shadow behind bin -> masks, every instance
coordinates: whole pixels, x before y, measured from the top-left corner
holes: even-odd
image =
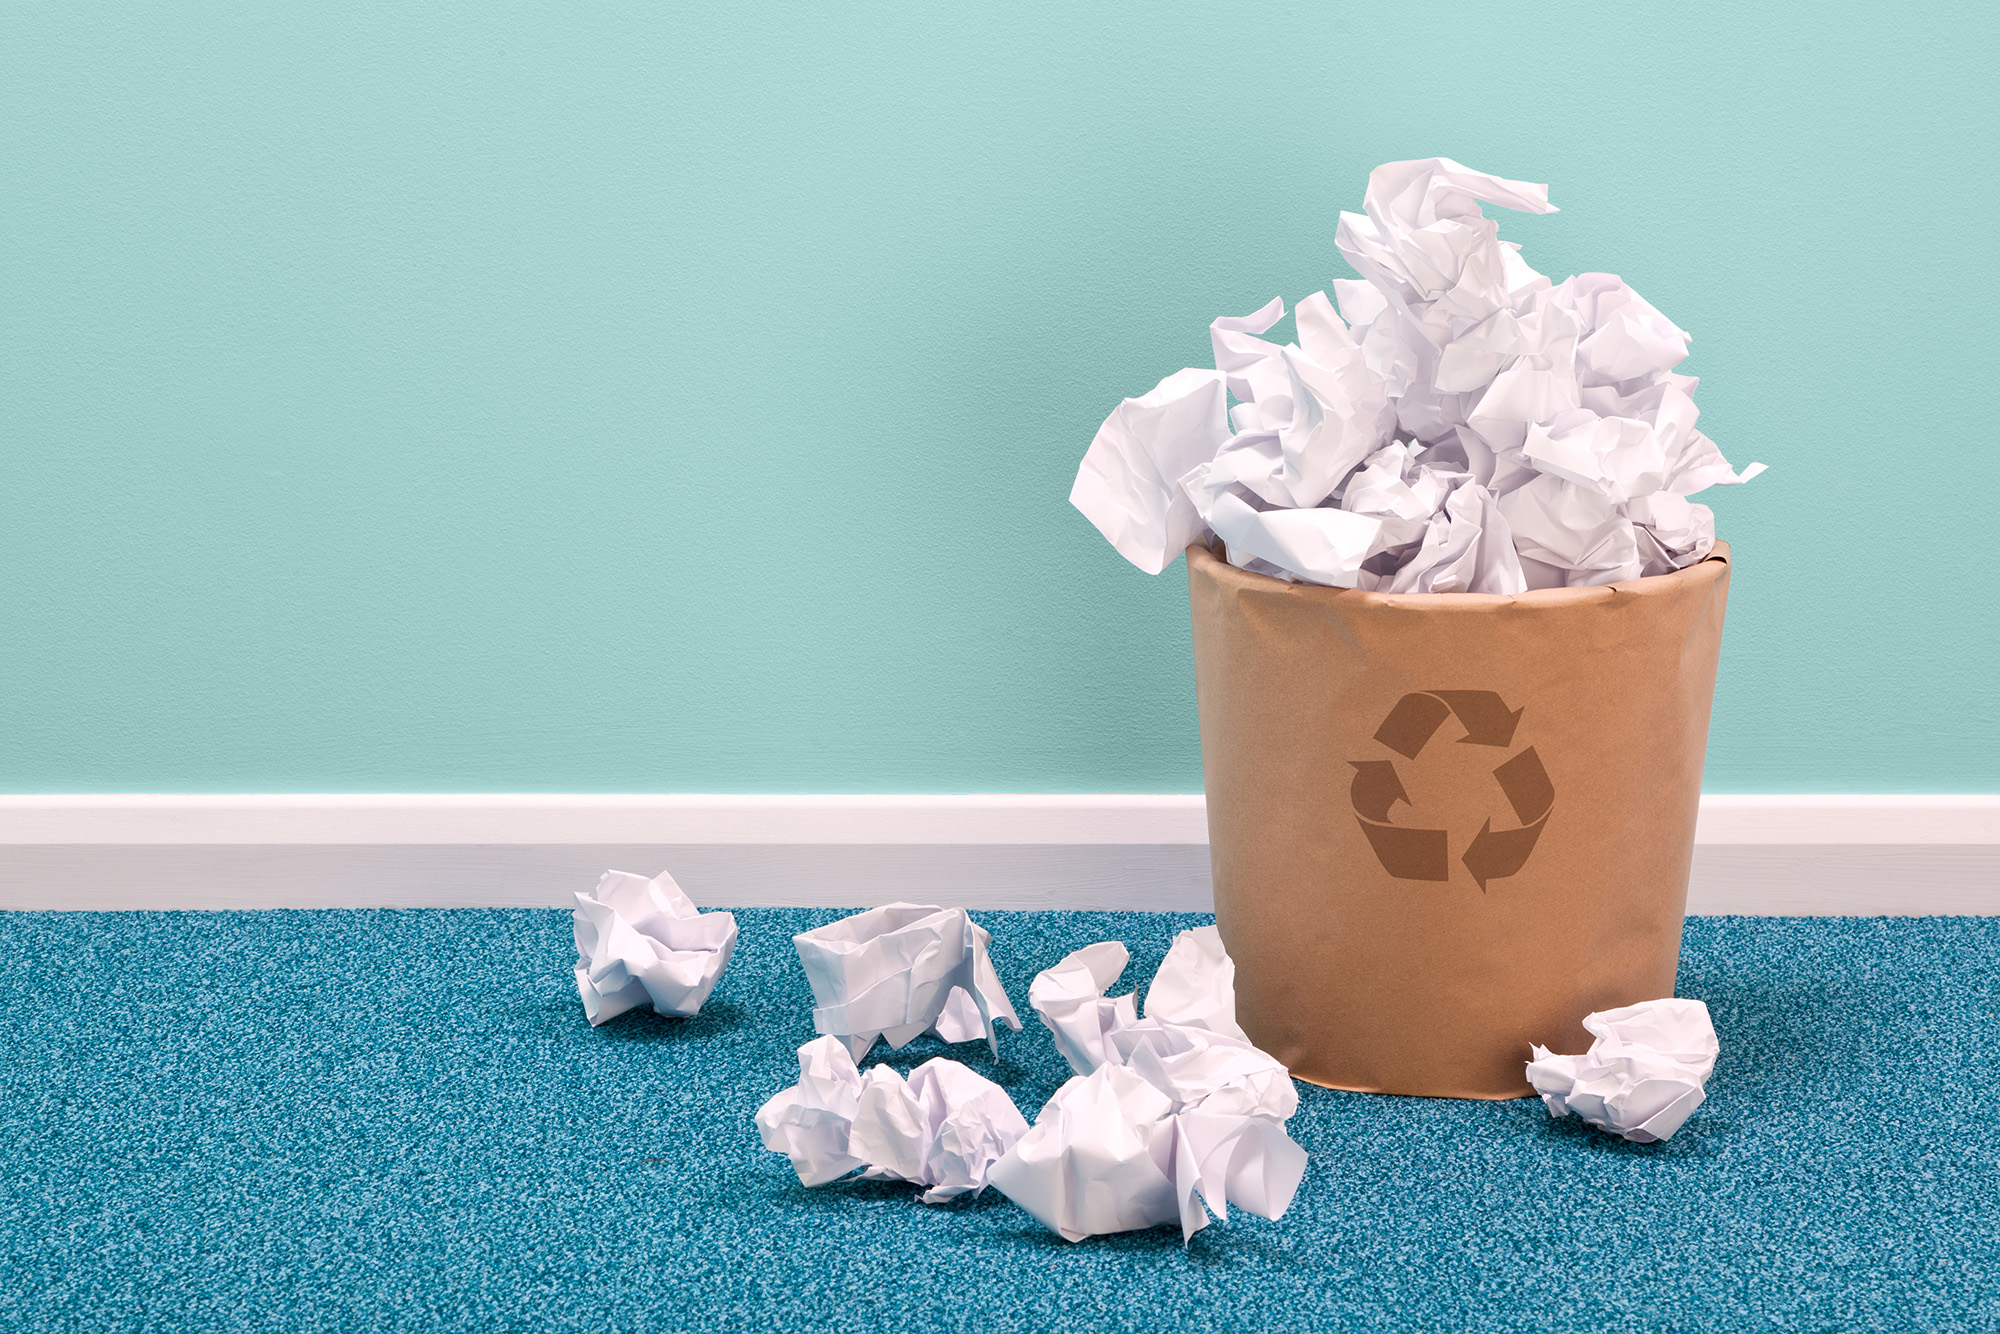
[[[1238,1019],[1251,1038],[1306,1081],[1356,1091],[1478,1098],[1524,1097],[1530,1042],[1573,1053],[1587,1048],[1586,1013],[1673,994],[1705,749],[1729,578],[1729,547],[1719,542],[1709,559],[1674,573],[1593,588],[1540,590],[1518,595],[1392,595],[1292,584],[1237,569],[1203,545],[1187,550],[1203,761],[1218,928],[1236,966]]]

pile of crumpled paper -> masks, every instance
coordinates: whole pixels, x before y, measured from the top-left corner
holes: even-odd
[[[1283,301],[1211,324],[1216,369],[1183,369],[1117,407],[1099,430],[1081,466],[1070,499],[1133,565],[1156,574],[1188,545],[1212,532],[1236,566],[1285,580],[1392,593],[1517,593],[1536,588],[1595,585],[1668,572],[1705,558],[1715,542],[1713,512],[1687,498],[1712,485],[1747,482],[1763,465],[1736,472],[1696,425],[1695,378],[1675,373],[1691,338],[1613,274],[1581,274],[1555,284],[1526,265],[1478,203],[1548,214],[1547,187],[1506,180],[1439,158],[1387,164],[1371,172],[1362,215],[1342,212],[1335,245],[1364,280],[1335,282],[1296,305],[1297,342],[1280,345],[1259,337],[1285,315]]]
[[[934,1057],[905,1079],[888,1066],[857,1067],[879,1036],[899,1045],[928,1030],[954,1042],[995,1036],[994,1023],[938,1023],[967,985],[980,1012],[1014,1017],[984,952],[988,937],[958,909],[896,903],[793,938],[816,991],[815,1024],[824,1034],[798,1049],[799,1080],[762,1105],[755,1119],[765,1147],[789,1156],[802,1184],[818,1187],[848,1175],[921,1184],[925,1203],[939,1203],[993,1185],[1065,1240],[1178,1222],[1186,1239],[1234,1206],[1271,1219],[1283,1215],[1301,1182],[1308,1155],[1285,1131],[1298,1097],[1285,1066],[1253,1045],[1234,1020],[1234,970],[1214,925],[1181,932],[1156,974],[1140,1019],[1133,996],[1105,997],[1129,959],[1123,944],[1105,941],[1073,953],[1034,979],[1029,1001],[1075,1074],[1028,1125],[1005,1090],[952,1059]]]
[[[1029,1125],[1004,1087],[950,1058],[934,1057],[905,1076],[886,1064],[859,1068],[878,1040],[900,1048],[926,1032],[948,1043],[984,1040],[995,1053],[1001,1027],[1021,1027],[988,952],[992,937],[964,909],[898,902],[855,914],[792,938],[813,991],[816,1038],[798,1048],[798,1082],[768,1098],[754,1118],[765,1147],[788,1156],[801,1184],[819,1187],[847,1177],[914,1183],[924,1203],[939,1204],[993,1186],[1066,1241],[1178,1222],[1184,1241],[1234,1207],[1273,1220],[1285,1215],[1303,1179],[1309,1156],[1287,1131],[1299,1097],[1284,1063],[1256,1047],[1235,1019],[1235,967],[1214,925],[1179,931],[1147,990],[1142,1018],[1135,995],[1107,996],[1130,960],[1124,944],[1107,940],[1074,951],[1032,979],[1028,1002],[1073,1073]],[[1592,1125],[1643,1144],[1670,1138],[1702,1102],[1719,1046],[1706,1008],[1700,1001],[1668,998],[1589,1015],[1582,1023],[1597,1039],[1583,1055],[1560,1055],[1535,1045],[1526,1074],[1555,1117],[1578,1114]],[[647,1003],[662,1014],[690,1017],[700,1010],[732,956],[738,930],[731,913],[701,913],[667,873],[649,879],[613,871],[575,900],[576,983],[592,1026]]]

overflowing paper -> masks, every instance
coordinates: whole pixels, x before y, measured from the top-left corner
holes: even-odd
[[[802,1184],[817,1187],[859,1170],[865,1179],[909,1181],[927,1188],[919,1198],[930,1204],[984,1189],[992,1165],[1027,1133],[1028,1126],[1004,1089],[955,1061],[938,1057],[916,1068],[906,1080],[893,1068],[880,1064],[861,1074],[845,1043],[828,1035],[799,1048],[799,1082],[769,1099],[755,1116],[765,1148],[788,1155]]]
[[[1022,1027],[988,956],[989,933],[971,921],[964,910],[898,902],[860,913],[793,937],[816,1000],[813,1021],[817,1032],[841,1039],[858,1062],[880,1037],[898,1049],[926,1031],[951,1044],[984,1038],[996,1054],[999,1026]]]
[[[1738,474],[1696,426],[1695,378],[1675,373],[1691,338],[1612,274],[1582,274],[1555,284],[1529,267],[1478,205],[1549,214],[1547,187],[1502,179],[1438,158],[1386,164],[1371,173],[1362,214],[1342,213],[1334,243],[1363,280],[1341,280],[1297,303],[1295,343],[1262,338],[1286,313],[1282,298],[1247,316],[1217,318],[1210,327],[1216,370],[1184,369],[1115,409],[1087,450],[1070,499],[1133,565],[1155,574],[1206,531],[1223,541],[1232,564],[1287,580],[1378,591],[1515,593],[1535,588],[1600,584],[1668,572],[1704,558],[1715,543],[1712,511],[1685,498],[1713,485],[1742,483],[1764,469],[1755,463]]]
[[[605,872],[593,894],[575,894],[574,935],[579,957],[575,977],[589,1023],[595,1026],[648,1002],[660,1014],[679,1017],[694,1016],[708,998],[729,961],[737,939],[737,924],[729,912],[701,913],[667,873],[649,879],[620,871]]]
[[[1307,1156],[1283,1128],[1297,1105],[1297,1092],[1284,1066],[1249,1042],[1234,1020],[1233,968],[1213,926],[1179,934],[1148,991],[1144,1018],[1138,1018],[1132,997],[1105,998],[1129,959],[1123,945],[1108,941],[1075,952],[1034,979],[1030,1002],[1076,1074],[1040,1112],[1033,1128],[990,1170],[991,1183],[1066,1240],[1179,1221],[1185,1239],[1209,1223],[1208,1212],[1226,1220],[1229,1204],[1270,1219],[1282,1216],[1302,1179]]]
[[[1706,1005],[1698,1000],[1668,998],[1588,1015],[1583,1025],[1596,1039],[1583,1055],[1558,1055],[1536,1044],[1526,1075],[1555,1118],[1574,1113],[1592,1125],[1640,1144],[1668,1140],[1705,1099],[1705,1086],[1720,1049]]]

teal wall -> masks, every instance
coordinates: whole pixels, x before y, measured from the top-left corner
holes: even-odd
[[[1735,462],[1773,465],[1752,487],[1708,495],[1739,558],[1707,779],[1712,791],[1992,791],[2000,787],[1996,580],[1996,9],[1964,6],[1486,4],[520,5],[10,4],[0,20],[0,788],[15,790],[1175,791],[1200,787],[1183,573],[1137,574],[1065,502],[1077,459],[1115,401],[1208,356],[1205,322],[1347,276],[1331,234],[1378,161],[1436,154],[1551,186],[1561,214],[1502,221],[1541,271],[1615,270],[1693,334],[1704,425]]]

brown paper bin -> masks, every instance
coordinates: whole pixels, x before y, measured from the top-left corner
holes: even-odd
[[[1202,545],[1188,549],[1196,677],[1217,923],[1236,968],[1238,1019],[1251,1038],[1306,1081],[1356,1091],[1477,1098],[1523,1097],[1530,1042],[1579,1053],[1591,1040],[1580,1024],[1587,1012],[1673,995],[1703,763],[1729,577],[1729,548],[1719,542],[1709,559],[1675,573],[1593,588],[1540,590],[1518,595],[1392,595],[1291,584],[1237,569]]]

